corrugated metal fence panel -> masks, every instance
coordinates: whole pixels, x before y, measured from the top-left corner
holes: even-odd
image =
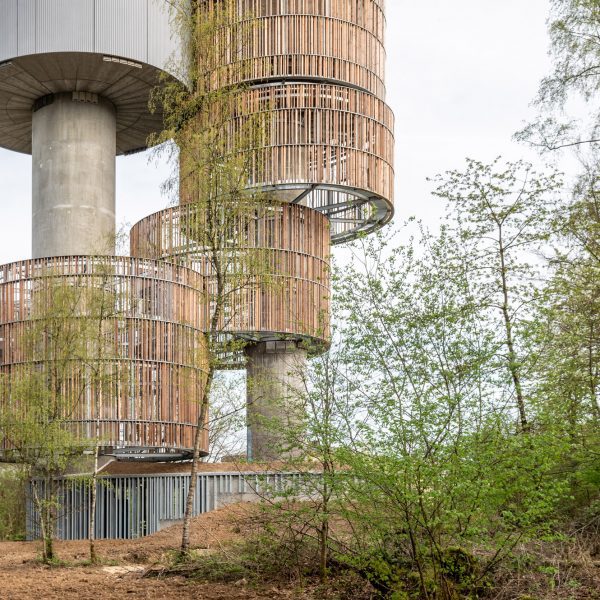
[[[121,57],[132,58],[142,62],[148,62],[148,0],[102,0],[96,0],[95,12],[96,38],[95,51],[99,53],[113,54]]]
[[[190,479],[189,475],[181,474],[170,475],[114,476],[101,477],[97,484],[96,521],[96,539],[129,539],[146,536],[159,531],[162,525],[178,521],[183,518]],[[214,510],[232,501],[241,500],[242,494],[256,494],[257,499],[261,496],[293,489],[302,493],[303,475],[291,473],[243,474],[204,474],[198,475],[193,514],[197,515]],[[89,481],[67,478],[60,481],[61,507],[56,528],[58,538],[70,540],[87,538],[91,495]],[[40,530],[32,501],[30,492],[27,504],[28,539],[39,538]],[[43,482],[38,482],[39,494],[43,493]]]
[[[16,28],[10,28],[4,33],[6,34],[0,37],[0,56],[15,56],[17,53],[17,32]],[[17,18],[17,0],[0,0],[0,18],[15,22]]]
[[[37,7],[36,37],[38,45],[37,51],[52,52],[63,52],[67,51],[80,52],[94,52],[94,0],[38,0]]]

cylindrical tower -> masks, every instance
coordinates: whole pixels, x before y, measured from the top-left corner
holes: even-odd
[[[323,2],[308,0],[233,0],[234,14],[229,27],[220,27],[215,42],[221,64],[217,64],[211,80],[213,86],[225,88],[240,84],[237,106],[226,127],[225,137],[232,140],[243,135],[246,125],[261,114],[266,122],[264,144],[241,150],[254,156],[248,184],[269,200],[303,208],[305,214],[315,212],[327,219],[327,236],[334,245],[375,230],[390,220],[393,214],[393,134],[394,120],[392,112],[385,102],[384,0],[334,0]],[[304,397],[302,369],[307,354],[300,344],[312,335],[298,323],[293,336],[279,329],[270,340],[252,336],[246,349],[248,374],[248,455],[257,460],[274,458],[277,439],[268,432],[272,424],[279,421],[275,428],[285,429],[286,415],[297,412],[285,402],[293,396]],[[231,10],[231,3],[214,0],[203,4],[207,11]],[[180,202],[185,203],[189,198],[183,193]],[[233,141],[232,152],[240,152]],[[298,212],[291,220],[301,218]]]
[[[247,342],[249,455],[256,460],[273,458],[278,437],[270,435],[266,421],[283,421],[297,411],[286,403],[289,396],[302,394],[302,364],[309,352],[327,348],[329,316],[329,246],[377,229],[391,219],[393,212],[393,116],[385,101],[384,0],[268,0],[232,0],[236,15],[229,27],[219,27],[215,46],[225,50],[209,83],[229,89],[241,83],[235,109],[224,126],[224,136],[233,139],[260,115],[267,124],[262,142],[239,151],[251,155],[252,167],[243,182],[274,209],[239,225],[249,236],[243,252],[262,257],[275,284],[266,286],[259,276],[234,295],[235,310],[224,316],[223,333]],[[148,99],[161,74],[181,79],[180,41],[173,32],[166,0],[0,0],[0,146],[33,155],[33,261],[25,271],[52,257],[112,256],[115,225],[114,156],[145,149],[148,135],[162,129],[162,114],[148,110]],[[180,206],[143,219],[132,231],[132,253],[136,258],[179,262],[197,273],[203,296],[196,299],[202,316],[195,327],[207,329],[208,300],[214,277],[204,254],[206,249],[189,235],[189,221],[197,218],[183,193]],[[179,419],[188,412],[177,385],[166,385],[160,410],[145,411],[144,390],[133,395],[141,401],[131,420],[168,423],[161,416],[173,408]],[[144,353],[187,342],[187,333],[165,324],[152,312],[160,303],[143,313],[153,322]],[[149,369],[141,366],[133,387],[155,389],[163,382],[176,382],[175,372],[182,366],[175,355]],[[160,434],[134,435],[141,445],[186,449],[190,431],[178,438],[157,425]],[[7,307],[19,305],[22,287],[7,285],[0,300],[0,313],[19,322]],[[127,427],[121,403],[105,435],[115,441]],[[4,360],[16,355],[7,340],[20,326],[1,321],[5,333]],[[208,0],[197,5],[216,12],[226,4],[223,0]],[[99,418],[90,411],[81,413],[80,422]],[[130,326],[132,339],[144,339],[145,334]],[[163,284],[178,297],[174,280]]]
[[[282,429],[301,422],[299,403],[305,392],[303,377],[308,354],[322,352],[329,344],[330,293],[330,251],[331,243],[329,223],[324,215],[308,207],[288,203],[272,205],[257,206],[257,210],[245,212],[238,218],[237,229],[245,232],[232,250],[257,272],[247,280],[234,275],[227,293],[226,310],[222,311],[218,326],[219,336],[245,341],[244,354],[225,352],[220,361],[221,368],[247,367],[247,386],[248,456],[249,460],[270,461],[282,457],[285,440]],[[210,323],[216,276],[204,246],[195,239],[193,232],[207,228],[206,217],[195,204],[184,204],[149,216],[133,226],[130,237],[132,256],[181,262],[206,278],[205,288],[208,292],[203,304],[205,323]]]
[[[0,147],[32,155],[32,259],[0,268],[0,372],[9,383],[34,364],[43,369],[54,359],[43,347],[29,344],[31,336],[42,338],[35,329],[40,317],[35,308],[36,301],[49,285],[52,293],[71,286],[85,296],[104,289],[112,305],[104,318],[102,339],[112,341],[102,360],[109,365],[111,385],[99,387],[98,378],[90,375],[90,364],[99,361],[81,351],[66,382],[63,401],[69,410],[61,416],[71,431],[88,440],[100,437],[103,452],[148,459],[180,459],[190,456],[204,387],[206,363],[203,276],[192,270],[158,261],[114,257],[115,233],[115,156],[146,149],[148,136],[163,129],[163,114],[149,110],[150,94],[163,77],[178,78],[180,44],[172,29],[170,3],[164,0],[0,0]],[[73,319],[92,320],[89,297],[64,325],[74,328]],[[10,387],[4,388],[0,402],[18,402]],[[10,451],[9,442],[0,439],[0,450]],[[208,439],[205,435],[199,452],[206,454]],[[14,405],[17,412],[28,407]]]
[[[227,314],[220,315],[219,332],[255,343],[287,339],[305,343],[314,349],[327,347],[329,337],[330,234],[327,219],[320,213],[302,206],[284,204],[240,216],[238,227],[247,233],[234,250],[248,257],[247,264],[263,267],[257,276],[242,282],[236,281],[238,288],[229,293]],[[203,247],[189,235],[190,231],[205,227],[205,218],[194,205],[188,204],[166,209],[148,216],[133,226],[130,235],[130,251],[132,257],[171,261],[184,264],[203,276],[206,280],[205,288],[210,296],[210,285],[214,278],[210,262]],[[205,297],[202,308],[205,324],[210,320],[210,304]],[[227,363],[237,367],[240,363],[235,357],[225,357]]]
[[[149,95],[162,71],[176,75],[170,67],[179,48],[171,30],[168,3],[159,0],[0,0],[0,146],[33,155],[33,258],[74,254],[113,253],[115,226],[115,156],[146,149],[148,134],[162,129],[161,112],[151,113],[148,106]]]
[[[329,217],[333,243],[341,242],[373,230],[388,222],[393,214],[393,187],[394,119],[392,111],[385,103],[385,54],[384,41],[385,17],[383,0],[368,0],[317,2],[310,0],[237,0],[237,17],[246,24],[224,34],[224,61],[215,78],[218,85],[244,83],[243,112],[230,127],[232,136],[243,121],[258,113],[269,113],[268,140],[264,148],[255,150],[261,155],[251,179],[254,185],[264,191],[271,191],[279,199],[313,208]]]
[[[238,0],[239,14],[254,21],[242,46],[242,55],[234,57],[251,65],[247,70],[231,69],[228,77],[233,80],[240,71],[249,87],[244,93],[242,119],[260,112],[270,112],[267,144],[252,176],[253,184],[264,191],[269,191],[278,199],[313,209],[328,217],[332,243],[338,243],[375,229],[389,221],[393,212],[393,115],[385,103],[384,73],[385,57],[383,42],[385,17],[382,0],[369,0],[321,2],[278,0],[266,3],[258,0]],[[248,424],[249,456],[256,459],[272,459],[274,441],[269,433],[270,424],[279,410],[280,428],[284,429],[289,418],[285,398],[295,393],[302,398],[306,393],[300,374],[304,357],[299,350],[285,345],[283,349],[261,342],[248,348]]]
[[[194,448],[194,436],[202,399],[203,384],[207,367],[204,337],[203,277],[195,271],[165,262],[118,257],[69,256],[22,261],[0,267],[0,367],[4,396],[16,414],[27,414],[28,407],[19,394],[13,397],[10,386],[25,373],[33,373],[41,367],[48,372],[62,370],[52,389],[57,396],[56,407],[69,430],[85,445],[98,436],[103,453],[123,458],[178,460],[189,458]],[[11,441],[0,439],[0,457],[10,457]],[[59,353],[43,341],[47,335],[58,340]],[[84,331],[85,339],[73,332],[88,321],[91,325]],[[63,348],[60,335],[70,341],[70,348]],[[208,439],[206,431],[201,450],[207,452]],[[106,316],[101,318],[99,307],[102,303]]]

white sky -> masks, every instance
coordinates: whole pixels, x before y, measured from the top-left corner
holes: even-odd
[[[460,168],[466,156],[487,161],[501,154],[507,158],[536,158],[528,149],[511,141],[512,134],[534,113],[528,105],[534,97],[540,80],[550,69],[547,48],[546,21],[550,0],[387,0],[388,100],[396,115],[396,220],[400,222],[413,215],[428,222],[436,221],[441,213],[440,205],[431,195],[426,177],[449,169]],[[0,264],[31,257],[31,157],[0,150]],[[117,221],[132,223],[168,205],[168,199],[160,196],[160,185],[168,175],[168,166],[149,162],[148,153],[117,159]]]

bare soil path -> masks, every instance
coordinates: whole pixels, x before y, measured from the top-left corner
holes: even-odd
[[[229,585],[197,582],[177,577],[161,578],[142,578],[143,571],[163,560],[168,552],[177,547],[181,533],[181,526],[174,526],[152,536],[136,540],[108,540],[98,542],[99,553],[106,564],[95,566],[85,565],[88,550],[87,542],[56,542],[56,555],[71,566],[61,567],[49,567],[38,562],[42,546],[37,542],[0,542],[0,600],[71,600],[153,599],[184,600],[191,599],[222,600],[312,598],[309,592],[280,586],[266,585],[258,588],[242,581]],[[237,505],[200,516],[194,520],[192,532],[192,546],[210,551],[243,537],[245,528],[251,520],[251,506]]]

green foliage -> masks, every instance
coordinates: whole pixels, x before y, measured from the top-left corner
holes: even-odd
[[[552,9],[549,20],[549,30],[553,63],[553,72],[543,79],[540,85],[536,103],[540,110],[538,119],[516,134],[517,139],[524,140],[544,151],[552,151],[567,147],[586,148],[595,153],[598,140],[598,128],[600,113],[598,102],[598,91],[600,83],[600,46],[597,41],[600,27],[600,3],[596,0],[551,0]],[[589,119],[568,119],[569,100],[577,97],[586,101]]]
[[[250,575],[237,552],[227,555],[217,552],[206,553],[191,549],[187,554],[183,554],[179,551],[173,551],[168,558],[168,565],[165,572],[173,575],[182,574],[192,579],[204,582],[213,582],[234,583]]]
[[[25,482],[23,474],[21,469],[5,468],[0,468],[0,540],[24,540],[26,532],[26,520],[25,505],[26,501]]]
[[[317,551],[316,541],[303,535],[298,531],[288,527],[279,534],[273,530],[262,535],[257,535],[242,546],[242,556],[247,569],[250,573],[254,573],[254,577],[265,577],[271,579],[282,579],[293,580],[313,575],[318,572]]]
[[[55,522],[60,511],[60,495],[57,479],[81,461],[82,452],[100,444],[99,426],[96,427],[96,442],[90,440],[87,432],[78,431],[72,425],[84,411],[82,405],[88,399],[92,405],[89,413],[100,415],[103,398],[110,396],[124,371],[117,368],[115,334],[119,302],[118,296],[112,288],[111,262],[97,259],[94,274],[82,280],[78,277],[67,278],[48,269],[35,280],[30,296],[22,298],[24,320],[19,345],[24,360],[3,374],[0,384],[0,435],[7,447],[7,457],[24,466],[26,478],[32,478],[32,500],[39,518],[38,522],[44,542],[44,560],[54,560],[53,542]]]
[[[194,563],[194,578],[203,581],[232,583],[240,580],[248,576],[248,571],[241,565],[234,563],[226,558],[215,556],[209,556]]]
[[[438,179],[437,194],[448,201],[447,221],[437,234],[422,231],[417,238],[400,244],[398,236],[382,234],[353,244],[354,260],[335,273],[334,313],[342,316],[331,353],[314,361],[305,386],[306,419],[295,434],[299,457],[293,468],[309,470],[304,462],[309,456],[323,475],[310,489],[290,490],[286,502],[270,504],[276,526],[268,532],[282,542],[300,557],[313,548],[313,564],[326,557],[326,575],[347,568],[359,574],[384,597],[447,600],[485,597],[500,566],[510,564],[516,547],[530,540],[556,540],[570,515],[598,498],[597,461],[598,428],[595,413],[595,354],[590,354],[590,325],[596,317],[593,272],[582,270],[580,296],[574,296],[579,276],[568,276],[569,262],[543,260],[564,233],[556,200],[560,177],[535,173],[526,163],[484,165],[470,160],[464,172],[451,172]],[[594,230],[587,229],[587,246],[592,247]]]

